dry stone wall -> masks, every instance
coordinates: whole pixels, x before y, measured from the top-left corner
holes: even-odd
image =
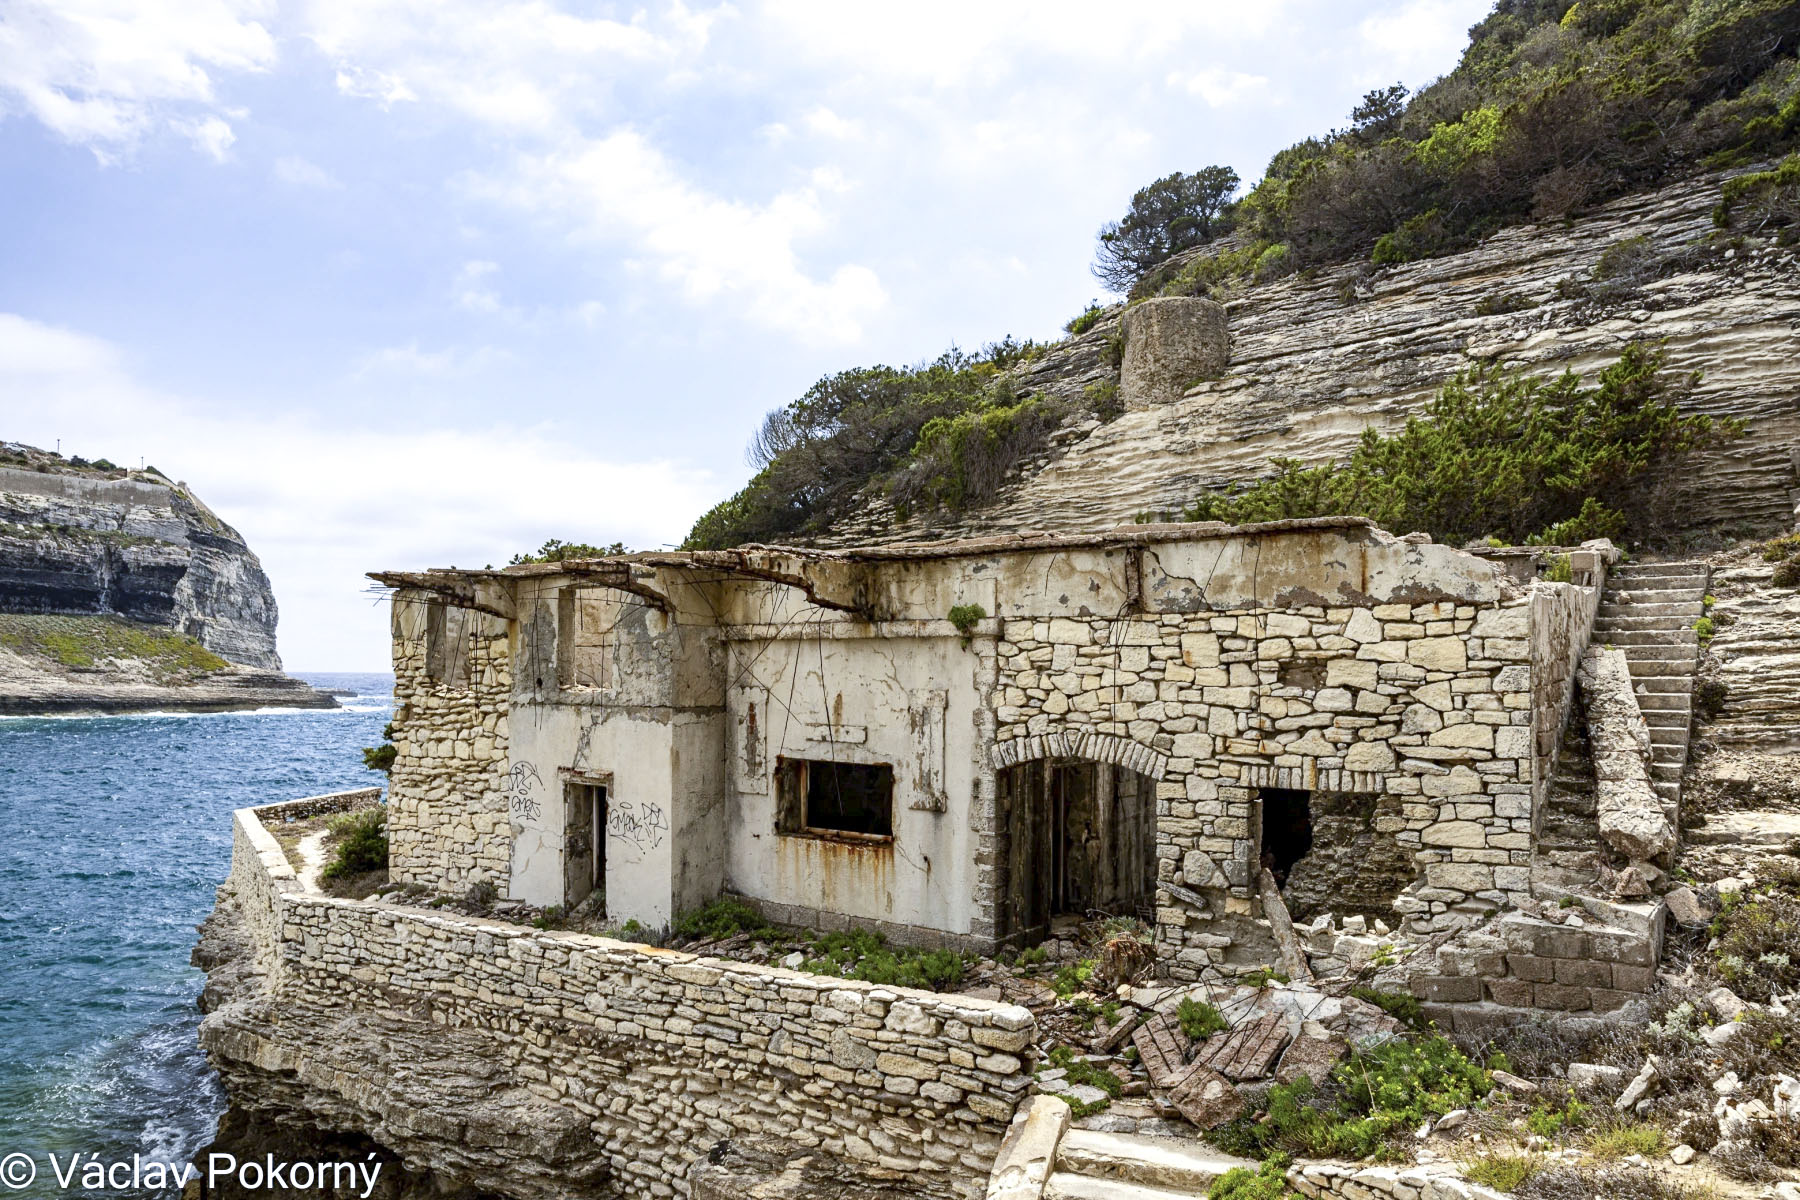
[[[1493,910],[1529,893],[1533,771],[1529,600],[1501,605],[1481,606],[1449,602],[1170,614],[1131,619],[1006,621],[998,648],[997,763],[1054,755],[1070,737],[1131,743],[1137,769],[1156,778],[1159,874],[1162,881],[1225,893],[1227,910],[1249,911],[1260,788],[1290,788],[1398,797],[1398,813],[1375,817],[1375,828],[1411,852],[1419,881],[1395,906],[1428,929],[1471,907]],[[1158,912],[1159,935],[1179,977],[1222,960],[1222,938],[1206,933],[1207,919],[1165,898]]]
[[[254,810],[241,810],[231,884],[268,972],[268,1001],[282,1018],[260,1034],[279,1043],[284,1025],[303,1028],[319,1015],[428,1022],[461,1044],[477,1036],[483,1062],[468,1067],[519,1079],[540,1104],[568,1114],[604,1149],[614,1194],[636,1198],[687,1195],[687,1167],[726,1137],[772,1136],[840,1158],[878,1179],[907,1179],[911,1194],[945,1198],[978,1195],[1006,1124],[1032,1084],[1025,1054],[1036,1033],[1030,1012],[1015,1006],[715,960],[601,939],[300,892]],[[330,1046],[287,1045],[260,1057],[304,1075],[307,1055],[329,1055]],[[459,1120],[458,1113],[411,1113],[410,1127],[424,1129]]]
[[[504,892],[510,878],[513,834],[506,781],[508,762],[508,715],[512,689],[511,646],[505,621],[476,611],[444,606],[417,592],[400,592],[393,599],[395,706],[393,738],[397,753],[390,779],[388,830],[392,879],[458,895],[474,882],[491,881]],[[431,646],[434,635],[454,644]],[[436,623],[431,619],[434,607],[444,615]]]

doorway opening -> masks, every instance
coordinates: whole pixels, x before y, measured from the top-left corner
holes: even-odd
[[[1005,835],[1004,875],[998,924],[1001,936],[1027,946],[1046,939],[1061,922],[1085,919],[1093,914],[1142,915],[1153,905],[1156,872],[1154,783],[1130,770],[1084,760],[1062,759],[1025,762],[1000,772],[998,796],[1000,827]]]
[[[565,783],[564,863],[565,885],[565,912],[587,900],[596,890],[602,894],[597,915],[604,916],[605,858],[605,836],[607,813],[608,787],[602,783],[571,780]]]
[[[1313,834],[1310,791],[1262,787],[1259,792],[1261,815],[1261,866],[1271,871],[1278,887],[1285,887],[1294,865],[1312,850]]]

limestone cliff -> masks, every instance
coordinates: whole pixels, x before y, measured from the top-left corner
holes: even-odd
[[[207,508],[187,487],[152,471],[130,472],[88,465],[13,442],[0,447],[0,712],[161,707],[226,708],[273,704],[329,705],[331,700],[280,674],[276,640],[277,608],[268,577],[241,535]]]
[[[1800,278],[1792,249],[1711,237],[1722,177],[1702,174],[1656,191],[1624,197],[1578,219],[1504,229],[1465,253],[1379,269],[1364,263],[1331,267],[1241,288],[1226,304],[1229,365],[1171,398],[1137,403],[1127,379],[1125,413],[1108,422],[1088,417],[1055,435],[1051,454],[1025,464],[990,504],[960,512],[920,511],[903,520],[878,496],[822,541],[835,544],[1039,529],[1066,532],[1103,529],[1147,512],[1176,512],[1204,489],[1266,475],[1275,456],[1315,462],[1346,457],[1363,427],[1396,428],[1458,370],[1492,359],[1547,374],[1569,369],[1591,375],[1637,339],[1667,339],[1670,367],[1704,373],[1691,403],[1694,411],[1748,419],[1750,434],[1688,464],[1690,525],[1728,533],[1780,531],[1791,527],[1799,484],[1790,451],[1800,443]],[[1065,397],[1116,377],[1106,346],[1121,334],[1116,314],[1064,342],[1018,372],[1021,388]],[[1635,238],[1642,270],[1631,279],[1595,280],[1594,267],[1607,249]]]

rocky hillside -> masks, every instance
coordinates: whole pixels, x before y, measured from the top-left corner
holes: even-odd
[[[1084,416],[1052,436],[1052,453],[1024,463],[989,503],[959,511],[918,511],[904,519],[876,496],[860,515],[837,524],[826,541],[837,543],[1034,529],[1095,530],[1144,514],[1178,512],[1201,491],[1268,474],[1275,456],[1317,462],[1346,457],[1364,427],[1396,428],[1458,370],[1491,359],[1549,375],[1568,369],[1590,374],[1614,360],[1631,340],[1666,339],[1672,369],[1702,372],[1690,409],[1749,421],[1748,435],[1687,465],[1687,522],[1728,535],[1789,529],[1800,484],[1789,451],[1800,444],[1800,279],[1794,252],[1770,239],[1713,236],[1723,177],[1707,174],[1615,201],[1583,218],[1508,228],[1462,253],[1394,266],[1343,264],[1245,288],[1226,301],[1230,362],[1218,377],[1196,381],[1175,400],[1129,409],[1111,421]],[[1076,394],[1110,378],[1105,347],[1120,331],[1111,313],[1082,335],[1057,344],[1019,373],[1022,389]]]
[[[159,707],[226,708],[273,704],[331,705],[330,699],[281,674],[276,644],[277,608],[269,580],[243,538],[186,488],[153,470],[126,472],[103,460],[91,463],[14,443],[0,443],[0,712]]]

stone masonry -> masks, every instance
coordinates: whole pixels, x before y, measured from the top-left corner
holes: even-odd
[[[553,1196],[577,1181],[584,1193],[663,1198],[687,1194],[686,1168],[724,1138],[767,1135],[836,1156],[878,1180],[906,1179],[914,1195],[951,1198],[978,1194],[1000,1137],[1032,1079],[1022,1054],[1036,1035],[1031,1014],[1015,1006],[710,959],[593,937],[320,895],[302,888],[254,809],[235,813],[233,872],[225,890],[259,965],[258,994],[214,1011],[200,1036],[229,1085],[278,1075],[310,1091],[308,1111],[337,1113],[351,1127],[382,1130],[383,1142],[419,1165],[480,1185],[498,1171],[510,1195]],[[394,1067],[425,1074],[432,1064],[384,1062],[387,1043],[363,1027],[417,1047],[431,1040],[405,1031],[415,1026],[461,1052],[456,1071],[482,1073],[486,1092],[519,1094],[509,1111],[482,1113],[494,1128],[487,1150],[442,1135],[468,1116],[413,1110],[396,1123]],[[566,1155],[579,1181],[547,1170],[537,1131],[559,1127],[604,1149],[598,1193],[592,1161]],[[328,1024],[353,1011],[356,1022]]]

